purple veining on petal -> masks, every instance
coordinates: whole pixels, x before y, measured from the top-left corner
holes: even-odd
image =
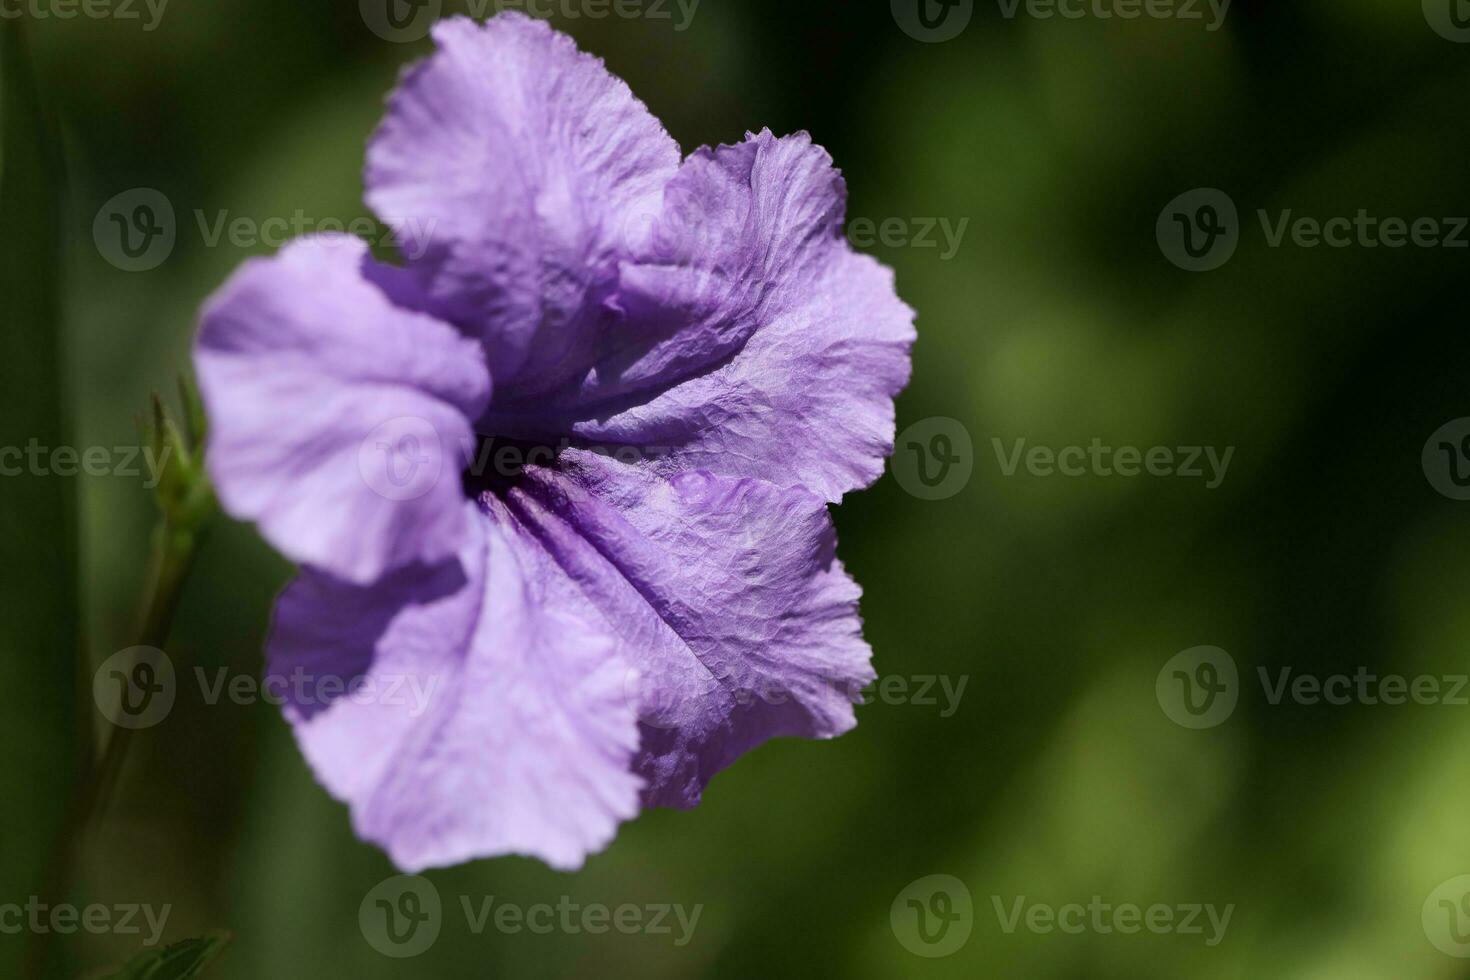
[[[569,450],[554,469],[534,468],[508,496],[509,507],[537,534],[560,565],[622,635],[634,668],[645,678],[644,743],[637,767],[649,780],[647,803],[692,807],[712,776],[745,751],[775,736],[832,737],[852,728],[855,695],[873,676],[857,610],[859,590],[835,559],[836,537],[822,500],[801,489],[689,471],[671,479],[591,453]]]

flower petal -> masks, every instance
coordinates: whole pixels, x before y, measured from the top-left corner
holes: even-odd
[[[829,156],[804,133],[778,140],[767,130],[739,145],[695,152],[667,188],[649,232],[629,239],[633,260],[623,263],[616,304],[625,317],[608,339],[609,350],[577,386],[519,405],[499,393],[484,423],[495,432],[534,438],[571,431],[589,443],[624,445],[644,451],[664,476],[695,469],[807,488],[833,502],[879,477],[894,440],[894,398],[909,380],[914,312],[896,296],[892,271],[851,249],[841,232],[846,189]]]
[[[808,286],[804,301],[763,321],[740,350],[722,366],[674,385],[642,403],[573,424],[573,431],[585,441],[639,447],[654,471],[669,476],[693,469],[805,488],[835,503],[847,492],[871,484],[881,475],[895,438],[894,398],[909,381],[914,312],[895,295],[893,272],[872,258],[851,252],[844,245]]]
[[[759,326],[802,302],[839,246],[847,191],[828,154],[803,133],[777,140],[768,129],[738,145],[701,149],[690,156],[667,187],[647,233],[630,239],[631,259],[621,265],[617,303],[626,316],[617,329],[616,349],[600,360],[580,391],[579,399],[602,401],[634,391],[663,388],[736,352]]]
[[[435,25],[436,53],[404,76],[382,125],[369,146],[366,174],[368,204],[398,233],[413,270],[440,311],[485,340],[497,388],[506,396],[544,391],[585,372],[612,317],[604,302],[614,283],[629,214],[644,213],[679,166],[679,149],[639,100],[593,56],[579,52],[571,39],[519,13],[504,13],[481,25],[461,17]]]
[[[459,472],[473,450],[471,423],[489,398],[490,382],[478,346],[433,318],[394,306],[373,279],[389,272],[371,261],[362,242],[346,236],[327,236],[294,242],[273,259],[248,261],[206,306],[194,358],[211,425],[207,460],[221,502],[234,517],[257,522],[263,535],[286,556],[356,582],[370,582],[387,569],[418,560],[435,561],[458,553],[465,527]]]
[[[528,468],[523,482],[508,493],[508,505],[622,636],[635,674],[628,697],[639,704],[643,741],[636,768],[649,782],[644,801],[652,805],[693,806],[711,777],[748,750],[775,736],[833,737],[854,727],[853,703],[873,675],[857,609],[860,591],[835,558],[836,536],[823,501],[805,491],[704,473],[687,473],[668,480],[591,453],[569,449],[554,469]]]
[[[640,782],[629,766],[637,748],[636,712],[625,696],[628,671],[616,637],[574,586],[502,506],[490,498],[487,513],[467,502],[474,529],[459,559],[436,567],[403,569],[367,590],[308,572],[281,597],[271,642],[269,676],[288,689],[305,688],[307,696],[293,696],[285,710],[305,755],[327,789],[350,805],[357,834],[384,847],[398,866],[409,872],[510,852],[539,857],[558,869],[574,869],[611,839],[619,822],[637,813]],[[356,691],[327,702],[315,693],[314,678],[354,683]]]

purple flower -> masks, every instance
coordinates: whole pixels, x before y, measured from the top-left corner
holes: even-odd
[[[460,18],[437,25],[435,55],[406,73],[367,152],[367,200],[414,258],[405,269],[380,264],[353,238],[313,237],[243,267],[205,307],[195,357],[212,425],[210,465],[221,501],[304,569],[278,600],[267,672],[287,682],[287,716],[318,779],[351,808],[355,829],[409,871],[507,852],[534,855],[559,868],[576,868],[643,805],[694,806],[713,774],[772,736],[833,737],[853,727],[856,692],[874,677],[857,610],[859,590],[838,562],[827,504],[877,479],[893,441],[893,398],[908,380],[913,314],[895,295],[891,271],[850,249],[842,235],[846,188],[828,156],[804,134],[778,139],[767,132],[681,160],[677,146],[622,82],[544,23],[506,13],[482,25]]]

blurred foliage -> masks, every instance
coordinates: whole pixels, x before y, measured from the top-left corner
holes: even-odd
[[[392,868],[313,781],[275,708],[183,699],[166,722],[138,739],[119,803],[85,859],[89,901],[171,903],[168,941],[229,928],[236,945],[210,976],[976,977],[1061,978],[1451,978],[1470,972],[1427,942],[1419,915],[1426,896],[1470,860],[1470,707],[1269,704],[1255,672],[1458,674],[1470,670],[1470,509],[1433,491],[1418,462],[1425,438],[1449,419],[1470,415],[1470,347],[1463,335],[1466,251],[1268,247],[1255,209],[1310,215],[1470,216],[1470,48],[1436,36],[1415,3],[1237,0],[1220,32],[1184,20],[1007,19],[985,2],[959,39],[922,45],[899,30],[884,3],[703,0],[687,32],[658,20],[556,20],[630,83],[686,149],[761,128],[812,131],[847,174],[851,217],[970,219],[960,252],[875,245],[920,316],[914,382],[900,402],[900,424],[948,415],[969,429],[976,452],[974,480],[950,500],[916,501],[889,477],[837,509],[844,561],[865,588],[864,613],[880,674],[970,676],[960,710],[871,703],[855,732],[832,743],[775,742],[721,774],[695,812],[647,812],[576,876],[507,858],[430,874],[450,913],[439,942],[418,960],[389,960],[362,941],[360,900]],[[198,304],[256,247],[208,246],[201,220],[360,217],[362,147],[402,66],[428,49],[374,37],[351,1],[217,0],[169,5],[156,31],[121,20],[45,20],[30,24],[46,93],[63,120],[72,211],[60,377],[47,375],[41,347],[10,344],[5,387],[37,395],[13,440],[61,441],[72,418],[78,445],[133,445],[132,415],[185,364]],[[3,858],[5,888],[20,888],[73,764],[63,634],[85,633],[94,663],[124,646],[147,556],[152,504],[136,479],[50,479],[35,494],[80,494],[85,617],[66,621],[67,521],[63,499],[36,500],[26,533],[7,538],[5,607],[22,640],[6,644]],[[290,572],[248,529],[220,522],[188,585],[171,651],[184,666],[256,675],[272,597]],[[1112,444],[1237,446],[1227,480],[1211,492],[1194,480],[1003,476],[991,440],[1084,446],[1095,437]],[[666,936],[472,934],[456,912],[460,895],[509,901],[704,904],[695,941],[678,948]],[[1004,933],[990,896],[1003,901],[1236,904],[1227,939],[1213,948],[1194,936]],[[1246,688],[1234,718],[1206,732],[1177,728],[1154,702],[1155,673],[1174,653],[1206,643],[1232,652]],[[1165,261],[1153,234],[1160,208],[1183,190],[1228,189],[1245,225],[1237,255],[1214,273],[1186,274]],[[122,273],[92,246],[91,220],[104,201],[135,186],[162,190],[178,212],[178,246],[155,271]],[[965,880],[975,900],[974,936],[948,959],[918,959],[894,939],[888,906],[912,880],[939,872]],[[125,961],[136,939],[75,935],[68,946],[78,965]],[[14,292],[0,297],[8,334],[24,329]],[[19,940],[0,935],[0,964]]]
[[[0,663],[7,665],[0,687],[0,718],[14,750],[0,772],[0,799],[6,802],[0,845],[0,895],[23,896],[41,881],[63,813],[83,743],[74,724],[82,636],[77,539],[78,490],[73,482],[0,478],[0,537],[7,551],[0,563],[0,592],[5,606],[0,621]],[[54,120],[26,40],[27,24],[0,19],[0,230],[0,361],[6,373],[0,395],[0,445],[21,447],[33,438],[46,445],[68,445],[73,435],[68,372],[64,369],[61,284],[64,178]],[[0,968],[15,968],[21,950],[14,940],[0,950]]]

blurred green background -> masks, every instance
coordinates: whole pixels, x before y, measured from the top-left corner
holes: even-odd
[[[695,812],[648,811],[574,876],[516,858],[429,873],[447,908],[440,940],[418,959],[385,958],[363,939],[358,904],[393,868],[314,782],[275,707],[204,704],[188,685],[167,721],[137,738],[114,808],[86,847],[74,901],[171,903],[168,941],[223,927],[237,936],[216,977],[599,977],[1470,978],[1470,967],[1435,948],[1420,912],[1440,883],[1470,871],[1470,706],[1269,703],[1256,672],[1447,675],[1470,671],[1470,505],[1435,492],[1419,460],[1431,432],[1470,413],[1470,348],[1464,329],[1470,250],[1270,246],[1255,215],[1470,216],[1470,45],[1448,41],[1406,0],[1236,1],[1218,32],[1201,20],[1008,17],[990,0],[954,40],[920,43],[881,1],[703,0],[682,32],[680,19],[552,18],[627,81],[686,150],[758,129],[807,130],[831,151],[850,183],[850,218],[969,221],[957,250],[874,243],[920,318],[913,383],[899,402],[900,429],[934,416],[956,419],[973,440],[973,478],[946,500],[919,500],[891,476],[837,508],[842,557],[865,589],[863,612],[881,676],[969,678],[957,710],[909,702],[864,705],[856,731],[832,743],[772,742],[718,777]],[[362,148],[401,67],[430,48],[378,38],[350,0],[172,0],[159,20],[27,18],[43,94],[62,122],[69,233],[59,266],[9,228],[7,320],[26,281],[59,273],[63,297],[60,377],[8,358],[6,443],[68,439],[81,447],[137,444],[133,418],[186,364],[197,307],[246,256],[274,250],[207,243],[196,218],[360,218]],[[0,786],[0,904],[31,895],[75,767],[77,721],[67,686],[74,632],[94,664],[128,644],[155,511],[140,478],[7,478]],[[271,599],[291,572],[249,529],[221,519],[211,530],[167,648],[181,666],[258,676]],[[554,904],[564,895],[577,903],[704,905],[692,942],[659,935],[471,933],[459,900]],[[1005,475],[993,445],[1235,446],[1219,489],[1188,478]],[[1111,903],[1235,905],[1222,943],[1198,935],[1005,932],[993,903],[1088,903],[1096,894]],[[1196,731],[1172,723],[1155,696],[1155,677],[1175,653],[1207,643],[1228,650],[1241,670],[1239,708],[1220,726]],[[1169,262],[1154,235],[1161,208],[1192,187],[1222,188],[1240,209],[1240,248],[1220,269],[1191,274]],[[157,269],[129,274],[106,261],[93,242],[92,219],[114,195],[142,186],[163,192],[177,212],[177,246]],[[943,959],[911,953],[889,911],[909,883],[934,873],[958,877],[974,901],[969,942]],[[138,937],[72,935],[62,944],[73,972],[128,958]],[[14,975],[23,937],[0,934],[0,975]],[[73,562],[66,501],[78,506]]]

